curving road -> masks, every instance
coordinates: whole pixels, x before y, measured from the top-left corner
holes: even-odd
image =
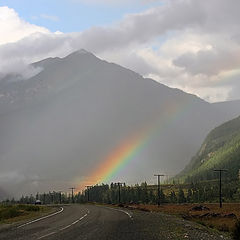
[[[0,240],[30,240],[34,239],[53,240],[150,240],[181,239],[206,240],[231,239],[212,232],[207,229],[199,225],[171,216],[166,215],[159,213],[153,213],[137,211],[131,212],[130,211],[116,208],[110,208],[102,206],[86,205],[72,205],[68,206],[64,206],[55,214],[29,222],[4,230],[0,231]]]

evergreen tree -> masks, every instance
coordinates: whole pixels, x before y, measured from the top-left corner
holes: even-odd
[[[185,203],[186,201],[186,200],[183,189],[181,188],[180,187],[178,194],[178,203]]]

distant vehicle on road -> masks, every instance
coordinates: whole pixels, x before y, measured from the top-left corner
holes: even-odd
[[[42,204],[40,200],[36,200],[35,203],[35,205],[41,205]]]

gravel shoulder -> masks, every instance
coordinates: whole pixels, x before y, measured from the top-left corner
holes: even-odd
[[[141,229],[142,232],[146,232],[152,236],[151,240],[152,239],[167,239],[178,240],[182,239],[201,240],[230,240],[230,237],[217,231],[203,226],[199,224],[182,219],[178,217],[161,213],[151,212],[145,212],[137,210],[133,210],[134,218],[135,229]]]

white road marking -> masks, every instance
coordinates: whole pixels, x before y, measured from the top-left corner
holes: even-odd
[[[62,231],[72,226],[70,225],[72,224],[68,225],[60,229],[60,231]]]
[[[65,230],[72,226],[76,224],[87,216],[90,212],[87,208],[87,214],[86,214],[80,218],[68,225],[58,230],[61,231]],[[41,239],[57,233],[58,232],[53,232],[51,233],[40,237],[37,239]]]
[[[38,238],[39,239],[41,239],[52,235],[56,233],[57,232],[52,232],[50,233]]]
[[[42,220],[56,215],[59,214],[65,210],[63,209],[65,208],[61,207],[61,210],[57,212],[51,214],[37,219],[31,221],[17,227],[17,228],[21,228],[28,225]]]
[[[132,220],[133,220],[133,216],[128,212],[124,210],[115,208],[107,207],[105,207],[105,208],[117,211],[125,213],[127,216],[128,214],[128,217]]]
[[[70,225],[73,225],[79,222],[80,220],[79,219],[77,220]]]
[[[80,218],[72,223],[60,229],[60,231],[62,231],[74,225],[86,217],[88,214],[86,214]],[[91,213],[89,211],[88,209],[88,213]]]

